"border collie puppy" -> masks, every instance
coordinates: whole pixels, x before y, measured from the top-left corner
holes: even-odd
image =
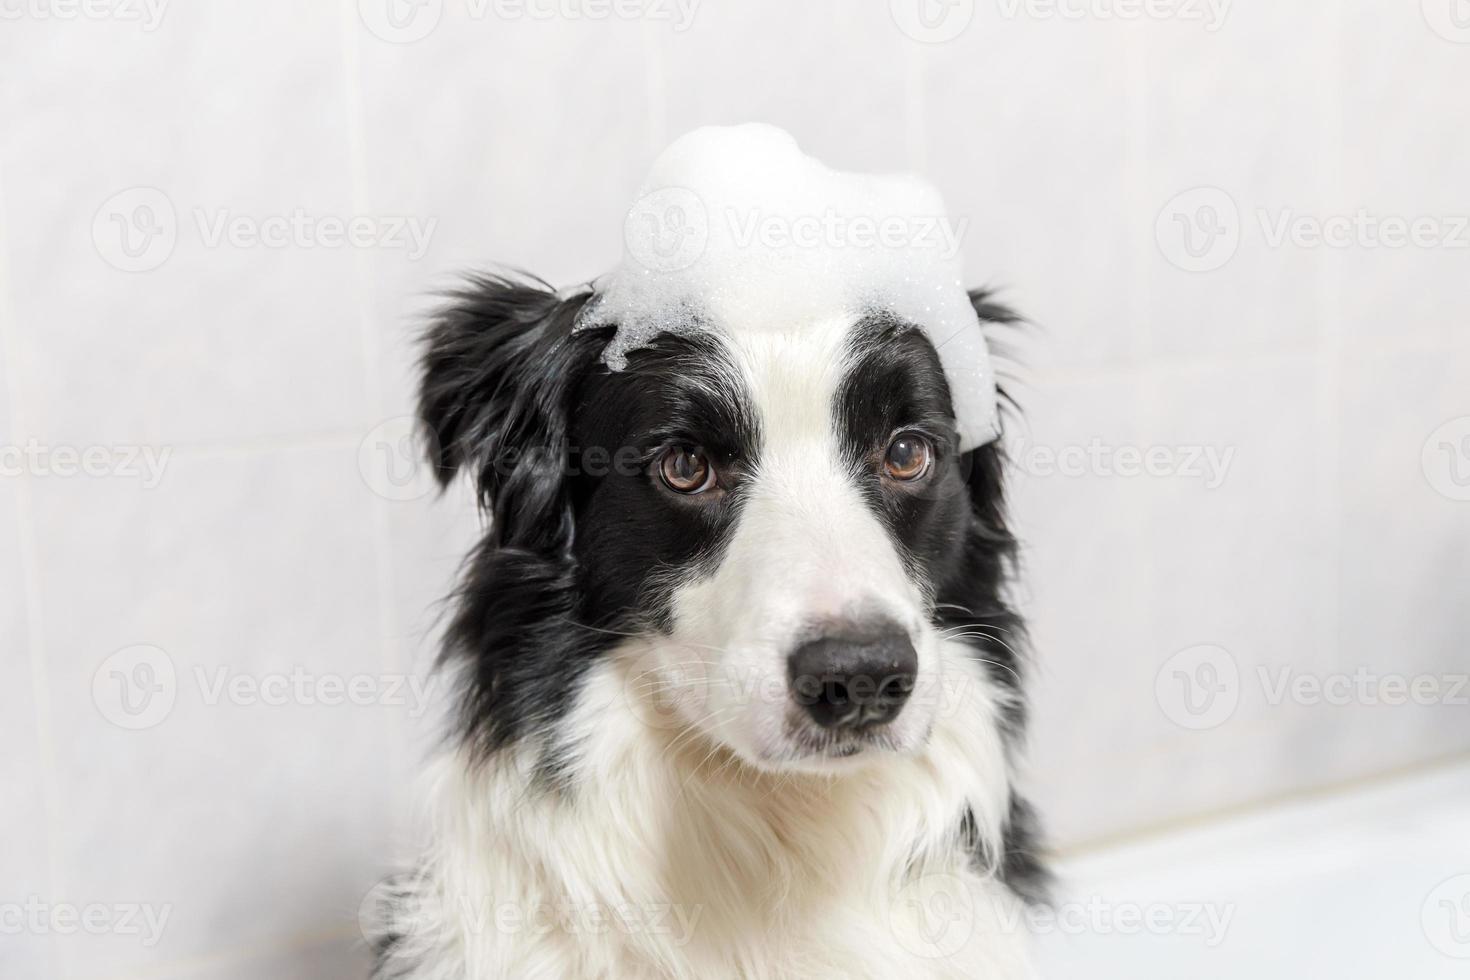
[[[1003,455],[995,443],[959,453],[949,388],[936,351],[923,332],[886,314],[837,314],[797,331],[724,336],[717,330],[656,336],[613,372],[600,359],[613,328],[572,329],[590,294],[562,295],[536,281],[476,277],[436,317],[426,339],[420,407],[442,482],[468,472],[492,521],[466,563],[442,658],[460,681],[456,732],[435,773],[431,846],[417,870],[394,883],[375,942],[378,978],[882,978],[1030,976],[1021,902],[1038,896],[1045,877],[1035,857],[1033,821],[1012,777],[1024,720],[1020,623],[1002,596],[1016,545],[1003,517]],[[1012,315],[976,291],[970,297],[983,324],[1012,322]]]

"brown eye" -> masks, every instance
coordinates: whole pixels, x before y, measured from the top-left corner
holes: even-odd
[[[707,457],[701,450],[685,446],[672,446],[663,451],[658,464],[661,478],[670,489],[681,494],[699,494],[715,485],[715,469]]]
[[[902,482],[910,482],[920,479],[928,473],[931,465],[933,452],[931,444],[927,438],[912,432],[905,432],[897,436],[888,447],[884,462],[885,472],[890,478]]]

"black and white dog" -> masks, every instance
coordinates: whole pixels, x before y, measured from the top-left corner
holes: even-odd
[[[959,453],[948,385],[931,341],[891,315],[840,313],[793,333],[663,335],[630,355],[626,370],[611,371],[598,359],[609,329],[573,330],[590,293],[561,294],[535,281],[487,276],[471,281],[436,318],[428,334],[420,406],[442,481],[467,471],[492,522],[467,562],[442,657],[461,681],[457,732],[436,773],[432,845],[418,870],[399,882],[376,945],[380,978],[1030,977],[1021,904],[1043,888],[1031,812],[1013,784],[1024,714],[1019,621],[1002,596],[1016,546],[1003,510],[1003,454],[995,443]],[[970,297],[983,324],[1015,319],[980,291]]]

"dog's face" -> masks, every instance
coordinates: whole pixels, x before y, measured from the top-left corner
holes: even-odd
[[[592,371],[571,408],[574,460],[589,448],[633,448],[640,464],[578,477],[575,553],[599,616],[632,624],[652,637],[629,672],[634,693],[665,699],[669,711],[758,766],[826,769],[874,752],[911,750],[925,740],[942,692],[941,647],[931,613],[942,575],[953,563],[968,508],[945,378],[933,347],[922,333],[884,317],[837,316],[799,329],[666,337],[632,357],[624,372]]]
[[[474,464],[495,524],[472,565],[450,646],[471,660],[465,722],[476,736],[498,743],[570,711],[586,668],[598,658],[623,657],[629,698],[657,698],[671,706],[676,721],[760,768],[833,771],[922,746],[941,710],[966,648],[945,638],[958,608],[963,622],[1008,614],[995,594],[1011,541],[998,522],[999,486],[991,449],[959,454],[948,387],[936,351],[923,332],[885,316],[841,314],[790,329],[665,335],[630,356],[626,370],[612,372],[597,359],[604,336],[570,331],[576,308],[531,288],[490,281],[445,314],[431,335],[423,402],[443,474]]]

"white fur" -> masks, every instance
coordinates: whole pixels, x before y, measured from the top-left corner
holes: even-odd
[[[997,978],[1030,977],[1018,903],[959,839],[961,814],[971,812],[986,853],[997,856],[1010,799],[1009,761],[1000,731],[1003,696],[966,646],[943,638],[930,624],[930,598],[907,574],[891,538],[861,497],[841,456],[833,403],[846,366],[848,319],[842,317],[795,332],[755,331],[725,341],[762,425],[760,459],[727,551],[706,577],[672,583],[673,635],[627,639],[590,670],[571,714],[555,724],[554,744],[526,744],[478,765],[458,751],[440,761],[433,795],[435,842],[393,927],[405,933],[383,975],[424,980],[483,978]],[[893,724],[889,744],[840,761],[801,755],[791,737],[801,718],[786,689],[786,657],[802,631],[826,620],[881,615],[906,628],[920,658],[915,693]],[[561,789],[535,785],[532,768],[546,751],[562,763]]]
[[[1008,796],[1007,763],[999,737],[996,695],[959,645],[943,644],[944,668],[961,674],[955,710],[940,711],[930,739],[916,755],[884,757],[855,772],[833,775],[763,772],[682,729],[651,723],[637,708],[649,691],[636,681],[642,641],[631,641],[595,670],[567,727],[571,790],[563,794],[528,787],[530,758],[504,756],[478,768],[456,753],[441,761],[434,795],[435,842],[413,896],[394,924],[409,935],[396,953],[413,980],[476,978],[891,978],[1030,977],[1016,899],[988,873],[975,870],[955,833],[957,816],[968,803],[993,852]],[[623,918],[599,931],[584,922],[593,911]]]
[[[653,648],[664,688],[695,688],[679,697],[689,721],[757,767],[803,765],[790,737],[800,717],[786,689],[787,657],[805,631],[825,623],[885,617],[907,630],[919,656],[918,690],[934,693],[938,674],[935,633],[927,627],[927,598],[906,572],[890,536],[861,496],[841,455],[832,407],[849,362],[850,317],[835,317],[792,332],[769,330],[733,332],[724,343],[761,425],[760,452],[734,535],[714,575],[674,586],[673,640]],[[932,723],[937,697],[915,697],[890,727],[891,740],[904,749],[920,744]]]

